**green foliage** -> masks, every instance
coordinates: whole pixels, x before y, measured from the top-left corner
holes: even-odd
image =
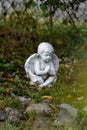
[[[64,1],[58,0],[60,1],[56,0],[49,0],[51,1],[43,0],[44,1],[40,0],[41,1],[41,5],[49,7],[50,6],[53,8],[51,13],[55,14],[55,13],[59,7],[62,11],[68,10],[70,8],[76,11],[77,7],[78,9],[79,3],[84,2],[87,0],[82,1],[84,0],[79,0],[73,1],[75,0],[71,1]],[[47,8],[47,10],[48,10],[48,9]]]
[[[20,108],[22,107],[20,106],[21,104],[18,98],[15,98],[11,99],[13,98],[8,98],[7,103],[8,101],[8,106],[19,109]]]
[[[49,18],[50,16],[49,21],[52,28],[53,22],[53,17],[59,8],[63,13],[65,10],[70,20],[71,25],[73,25],[73,27],[77,29],[76,25],[75,24],[74,19],[78,20],[76,18],[76,14],[75,14],[78,10],[79,6],[80,3],[85,2],[86,2],[86,0],[82,1],[84,0],[69,1],[70,0],[65,1],[57,0],[48,0],[50,1],[46,0],[40,0],[41,2],[40,6],[43,12],[43,16],[45,14],[49,14],[48,16],[46,15],[44,16],[48,17],[49,16]],[[73,10],[71,14],[70,11],[70,10]],[[74,11],[74,15],[73,15],[73,11]],[[73,16],[72,18],[72,14]]]
[[[29,112],[29,119],[31,123],[35,120],[36,116],[36,112],[37,111],[33,110]]]
[[[33,1],[31,0],[27,2],[25,1],[24,0],[23,4],[25,7],[25,9],[27,9],[31,7],[35,7],[36,5],[37,4]]]
[[[0,98],[0,108],[2,108],[3,109],[6,105],[6,101],[4,99],[3,101],[3,96],[1,96],[2,98]]]
[[[51,28],[53,24],[53,17],[59,8],[63,12],[66,11],[67,14],[67,13],[70,19],[70,22],[73,26],[74,27],[77,29],[76,25],[75,25],[74,19],[76,20],[78,20],[76,19],[76,15],[73,15],[73,11],[74,11],[74,14],[75,14],[75,12],[77,12],[78,11],[79,5],[80,3],[86,2],[86,0],[73,0],[73,1],[70,1],[68,0],[68,1],[61,1],[61,0],[49,0],[49,1],[48,0],[40,0],[40,5],[39,4],[40,8],[42,11],[43,12],[43,16],[45,16],[45,17],[51,17],[49,18],[49,22],[51,26]],[[28,0],[27,2],[26,0],[22,0],[22,1],[14,1],[14,0],[11,1],[5,0],[5,1],[3,0],[0,1],[0,4],[1,4],[1,20],[3,21],[2,18],[4,18],[6,20],[7,17],[8,17],[9,14],[14,14],[16,16],[20,17],[21,14],[29,14],[29,13],[31,14],[30,12],[32,11],[35,11],[36,12],[36,9],[38,9],[38,1],[34,1],[34,0]],[[70,13],[70,10],[73,10],[72,13]],[[9,7],[7,5],[11,5]],[[74,16],[72,17],[72,15]],[[25,26],[26,24],[24,24]],[[83,14],[84,15],[84,13]],[[74,17],[74,19],[73,18]]]
[[[0,93],[1,93],[5,92],[5,88],[1,87],[0,88]]]
[[[13,64],[7,63],[4,64],[3,62],[1,65],[0,63],[0,68],[3,70],[8,70],[6,71],[10,70],[14,69],[14,68]]]
[[[0,127],[0,130],[21,130],[21,127],[12,126],[11,124],[7,123],[3,126],[5,127]]]
[[[0,99],[0,108],[2,108],[2,109],[6,106],[12,107],[15,108],[20,108],[20,104],[21,105],[19,100],[17,98],[13,98],[13,100],[10,96],[9,98],[8,96],[3,98],[3,95],[2,97],[1,95],[2,99]]]

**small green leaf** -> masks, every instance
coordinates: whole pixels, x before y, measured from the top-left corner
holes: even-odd
[[[66,10],[66,6],[62,6],[60,7],[61,11],[65,11]]]
[[[47,6],[45,4],[41,4],[40,7],[42,10],[43,11],[47,10]]]
[[[28,8],[35,7],[37,5],[34,1],[30,0],[31,1],[25,2],[23,3],[26,9]]]
[[[57,2],[57,0],[51,0],[51,5],[55,6]]]
[[[4,87],[0,87],[0,93],[1,93],[5,92],[5,88]]]

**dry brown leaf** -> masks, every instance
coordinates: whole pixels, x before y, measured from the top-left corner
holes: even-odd
[[[82,96],[80,97],[79,97],[76,99],[80,101],[81,99],[82,101],[84,97]]]
[[[46,95],[44,96],[42,96],[42,98],[47,99],[52,99],[54,97]]]
[[[8,93],[10,92],[9,88],[5,88],[5,92]]]
[[[67,98],[72,98],[74,96],[68,95]]]
[[[7,81],[16,82],[13,78],[6,78]]]

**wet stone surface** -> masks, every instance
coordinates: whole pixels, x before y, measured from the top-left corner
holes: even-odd
[[[56,125],[61,126],[68,126],[74,123],[74,121],[76,121],[78,113],[77,115],[78,112],[77,109],[68,104],[61,104],[59,105],[60,111],[61,112],[59,112],[57,120],[55,122]]]
[[[4,121],[5,119],[5,115],[2,111],[1,109],[0,112],[0,121]]]

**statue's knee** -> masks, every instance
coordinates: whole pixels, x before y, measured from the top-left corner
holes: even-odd
[[[38,79],[38,84],[43,84],[44,82],[45,81],[41,78]]]

